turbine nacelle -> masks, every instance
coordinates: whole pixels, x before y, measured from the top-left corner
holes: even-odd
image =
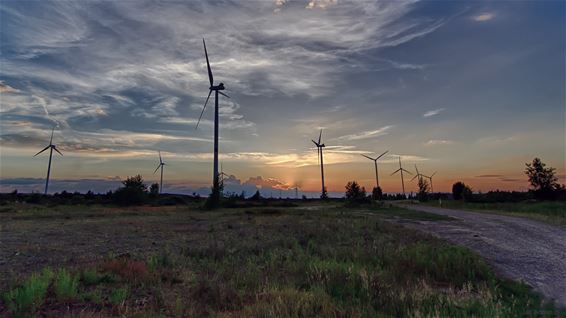
[[[215,86],[211,86],[210,85],[209,90],[225,90],[225,87],[223,83],[218,84],[220,85]]]

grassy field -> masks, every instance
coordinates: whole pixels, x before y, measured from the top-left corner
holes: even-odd
[[[27,205],[9,205],[0,207],[1,231],[3,235],[0,263],[1,316],[97,317],[114,316],[143,317],[328,317],[439,316],[513,317],[554,312],[525,286],[497,278],[483,260],[468,250],[387,222],[388,218],[443,220],[447,218],[391,207],[347,207],[310,204],[292,208],[261,207],[229,209],[207,212],[188,206],[121,208],[74,206],[47,207]]]
[[[566,226],[566,202],[530,202],[508,203],[479,203],[447,200],[442,202],[442,207],[495,213],[524,217],[525,217],[556,225]],[[429,205],[438,206],[438,202],[431,202],[426,203]]]

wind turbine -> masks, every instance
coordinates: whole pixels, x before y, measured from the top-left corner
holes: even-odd
[[[378,173],[377,160],[379,159],[387,153],[389,152],[387,151],[385,151],[385,152],[378,156],[379,157],[373,158],[363,154],[361,155],[373,161],[374,161],[375,170],[376,182],[378,188],[379,186],[379,180]]]
[[[156,173],[158,169],[161,169],[160,178],[160,184],[159,191],[160,195],[162,193],[163,183],[163,171],[165,165],[166,165],[162,160],[162,158],[159,150],[159,163],[156,169],[155,168],[154,174]]]
[[[405,194],[404,180],[403,176],[403,172],[405,172],[409,174],[413,174],[402,167],[401,162],[401,156],[399,156],[399,169],[398,169],[391,174],[392,175],[396,174],[396,173],[400,172],[402,184],[403,196],[406,197]]]
[[[219,179],[220,179],[219,183],[222,188],[223,188],[224,184],[224,178],[227,177],[225,176],[230,177],[229,175],[223,172],[222,163],[221,165],[221,171],[219,175]]]
[[[325,146],[325,144],[321,143],[322,130],[321,128],[319,136],[318,141],[310,140],[316,145],[318,153],[318,158],[320,163],[321,171],[322,187],[322,191],[321,198],[325,198],[324,197],[326,193],[324,179],[323,155],[323,149]]]
[[[422,178],[423,177],[427,177],[424,175],[419,173],[416,163],[415,165],[416,175],[409,181],[413,181],[413,180],[418,177],[419,178],[419,182]]]
[[[432,175],[427,177],[429,179],[431,188],[431,193],[434,193],[433,189],[433,185],[432,178],[437,172],[434,172]]]
[[[214,148],[213,171],[213,193],[219,193],[219,184],[218,161],[218,142],[219,118],[218,95],[220,94],[228,98],[231,98],[221,91],[225,89],[223,82],[218,85],[214,86],[213,76],[210,65],[205,42],[203,37],[203,43],[206,60],[207,64],[209,83],[210,83],[209,92],[206,100],[200,115],[196,127],[197,129],[211,94],[214,90],[215,94],[215,102],[214,125]]]
[[[46,180],[44,194],[47,195],[51,168],[52,156],[53,150],[54,150],[62,156],[64,156],[63,155],[52,142],[53,140],[54,127],[53,126],[49,145],[45,147],[45,148],[34,155],[34,157],[40,154],[45,151],[45,150],[50,149],[49,156],[48,167]]]

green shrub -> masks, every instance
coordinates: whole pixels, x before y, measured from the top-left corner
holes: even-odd
[[[65,269],[61,269],[58,273],[55,281],[54,282],[54,288],[56,296],[59,301],[68,301],[76,298],[78,293],[78,277],[71,274]]]
[[[11,291],[7,292],[4,296],[4,300],[9,311],[15,317],[33,316],[44,301],[48,287],[53,276],[53,272],[49,268],[45,268],[40,274],[35,273],[19,287]]]
[[[118,304],[124,301],[127,297],[128,293],[128,289],[126,288],[119,288],[112,290],[112,291],[109,297],[109,300],[111,304]]]
[[[87,286],[96,285],[102,281],[103,277],[94,269],[87,269],[82,272],[81,279],[83,283]]]

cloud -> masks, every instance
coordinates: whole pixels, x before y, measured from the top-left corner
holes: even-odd
[[[330,6],[335,5],[337,4],[337,0],[310,0],[306,7],[308,9],[325,9],[329,7]]]
[[[12,87],[0,80],[0,93],[17,93],[20,91]]]
[[[423,116],[423,117],[427,118],[428,117],[436,116],[437,115],[445,110],[445,108],[440,108],[438,109],[430,110],[424,113]]]
[[[251,177],[246,181],[242,184],[245,185],[253,185],[257,187],[258,189],[267,188],[286,190],[290,189],[291,185],[286,184],[283,182],[277,179],[273,178],[268,178],[264,179],[263,177],[259,176],[255,177]]]
[[[443,145],[447,145],[454,144],[454,141],[450,140],[429,140],[423,144],[426,146],[432,146]]]
[[[482,175],[474,176],[477,178],[498,178],[503,177],[503,175],[495,174],[484,174],[486,175]]]
[[[472,19],[477,22],[483,22],[491,20],[494,18],[495,18],[496,14],[493,12],[486,12],[484,13],[483,13],[473,16]]]
[[[380,136],[387,135],[389,130],[395,126],[389,125],[380,128],[376,130],[364,131],[359,133],[346,135],[335,138],[338,140],[349,140],[347,141],[359,140],[378,137]]]

